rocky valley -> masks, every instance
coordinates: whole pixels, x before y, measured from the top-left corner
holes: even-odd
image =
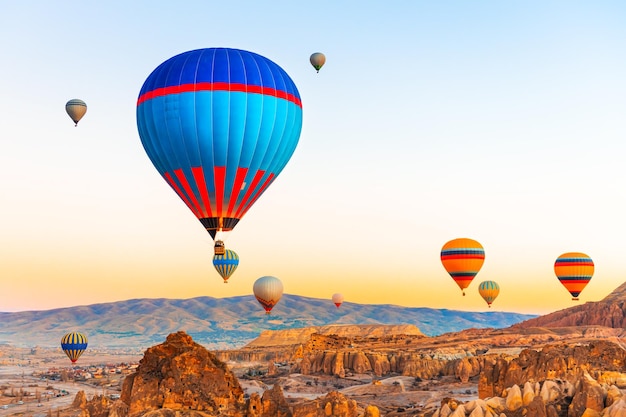
[[[238,349],[209,350],[184,331],[171,332],[164,341],[145,350],[136,370],[120,382],[118,397],[78,392],[71,407],[58,412],[59,416],[103,417],[178,416],[290,417],[341,416],[349,417],[376,416],[473,417],[491,416],[524,417],[565,417],[626,416],[626,330],[623,326],[626,309],[626,282],[603,300],[533,318],[502,328],[471,328],[429,337],[413,324],[334,324],[262,331],[258,337]]]
[[[123,380],[119,399],[79,393],[65,415],[89,417],[190,416],[310,417],[321,416],[370,417],[379,416],[470,417],[494,416],[521,417],[626,416],[626,331],[623,327],[625,283],[605,299],[529,320],[504,328],[468,329],[429,337],[414,325],[327,325],[293,329],[263,331],[258,338],[238,349],[208,350],[183,331],[171,333],[164,342],[146,349],[136,371]]]

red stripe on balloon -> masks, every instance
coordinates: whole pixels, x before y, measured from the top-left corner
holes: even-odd
[[[212,217],[212,211],[208,194],[206,184],[202,167],[193,167],[192,171],[196,185],[199,190],[203,205],[203,214],[207,217]]]
[[[265,182],[262,186],[257,192],[250,202],[247,204],[242,213],[241,216],[243,216],[248,210],[256,201],[268,187],[270,185],[274,178],[274,174],[273,173],[269,175],[269,176]]]
[[[178,186],[174,180],[169,172],[164,173],[164,177],[167,182],[174,190],[185,203],[192,212],[199,218],[200,218],[199,213],[197,213],[194,209],[194,208],[180,188]]]
[[[193,83],[157,88],[147,92],[140,96],[137,101],[137,106],[148,100],[158,97],[175,94],[188,92],[211,91],[221,91],[238,92],[253,93],[276,97],[292,102],[299,107],[302,107],[301,99],[292,94],[283,91],[268,87],[237,83],[216,82],[216,83],[203,82],[199,83]]]
[[[223,209],[224,189],[226,166],[221,166],[219,167],[214,167],[215,192],[216,204],[217,217],[219,218],[223,217]]]
[[[233,209],[242,188],[245,177],[249,169],[247,168],[238,167],[233,187],[231,191],[231,195],[226,217],[233,217],[232,215]]]
[[[266,171],[258,170],[255,175],[251,184],[244,196],[240,204],[234,217],[237,218],[241,218],[245,212],[245,208],[248,200],[259,182],[265,173]]]
[[[174,173],[181,184],[182,184],[183,188],[190,200],[193,205],[194,209],[191,210],[197,213],[198,218],[202,218],[199,216],[203,216],[203,213],[201,209],[195,194],[192,190],[188,181],[182,169],[178,169],[174,171]]]

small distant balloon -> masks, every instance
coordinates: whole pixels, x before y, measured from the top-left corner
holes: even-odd
[[[220,255],[218,254],[214,255],[213,260],[213,264],[218,273],[220,274],[224,281],[224,283],[227,283],[229,278],[235,271],[239,263],[239,256],[232,250],[226,248],[225,253]]]
[[[86,113],[87,109],[87,106],[85,102],[79,99],[72,99],[67,102],[65,107],[66,111],[69,116],[74,122],[76,127],[78,123]]]
[[[465,295],[464,289],[466,289],[479,271],[484,263],[485,255],[484,249],[480,243],[472,239],[464,238],[459,238],[450,241],[445,244],[441,251],[441,261],[444,267]]]
[[[77,332],[71,332],[64,335],[61,341],[61,347],[72,363],[75,363],[77,360],[83,353],[86,349],[88,344],[87,338],[83,333]]]
[[[316,70],[319,74],[319,71],[325,63],[326,59],[324,54],[320,52],[315,52],[317,53],[313,53],[310,57],[310,62],[311,64]]]
[[[556,260],[554,266],[554,270],[557,277],[561,283],[571,294],[574,301],[579,300],[578,296],[590,281],[594,272],[594,264],[591,258],[586,254],[578,252],[570,252],[560,255]]]
[[[340,307],[344,300],[344,296],[340,293],[336,293],[332,295],[332,301],[336,306],[338,308]]]
[[[479,288],[479,293],[483,299],[487,302],[490,309],[491,305],[498,295],[499,295],[500,289],[499,285],[494,281],[488,280],[490,281],[484,281],[480,283]]]

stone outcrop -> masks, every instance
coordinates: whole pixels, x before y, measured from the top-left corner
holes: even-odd
[[[375,324],[377,325],[336,325],[314,326],[305,328],[276,330],[268,330],[261,332],[258,338],[249,343],[246,347],[249,348],[260,346],[266,347],[271,346],[278,346],[302,344],[307,343],[313,334],[325,336],[335,336],[341,338],[382,338],[406,335],[417,336],[425,336],[416,326],[407,324],[387,325]]]
[[[548,345],[539,351],[528,349],[522,351],[517,358],[507,359],[501,356],[486,356],[479,377],[479,396],[482,400],[462,404],[453,399],[447,399],[435,413],[433,417],[476,417],[494,415],[537,417],[593,417],[626,416],[626,400],[621,391],[626,388],[626,351],[620,345],[607,341],[595,341],[587,345],[561,343]]]
[[[136,371],[125,379],[122,388],[121,401],[128,406],[128,415],[133,416],[160,409],[205,411],[210,414],[215,413],[226,416],[240,416],[245,414],[246,406],[242,388],[233,373],[211,353],[200,345],[193,342],[192,338],[182,331],[169,335],[163,344],[152,347],[147,350]]]
[[[247,409],[247,416],[250,417],[292,417],[292,413],[284,397],[282,389],[277,383],[273,388],[264,392],[262,396],[254,392],[250,397]]]
[[[344,417],[358,417],[358,410],[356,401],[347,398],[342,394],[334,391],[321,398],[301,404],[297,404],[293,406],[293,413],[294,417],[325,417],[329,416]],[[375,412],[371,408],[370,413]]]
[[[605,341],[597,341],[588,345],[575,345],[555,344],[547,345],[540,351],[529,349],[523,350],[518,357],[509,361],[499,356],[488,357],[484,362],[479,378],[478,390],[480,398],[484,398],[502,394],[504,389],[517,384],[522,386],[527,382],[534,382],[554,379],[558,379],[572,383],[578,381],[586,371],[595,378],[604,378],[604,373],[609,373],[609,380],[622,381],[622,372],[626,372],[626,351],[616,344]]]
[[[442,401],[441,407],[434,412],[432,417],[479,417],[483,416],[536,417],[620,417],[626,416],[626,399],[618,387],[600,384],[585,371],[582,376],[572,384],[558,379],[549,379],[536,383],[535,389],[530,390],[527,382],[522,390],[518,385],[514,385],[504,390],[501,396],[496,396],[464,403],[452,398],[447,398]]]
[[[114,401],[98,394],[88,401],[83,390],[77,394],[71,407],[80,411],[71,415],[83,417],[210,417],[214,416],[233,417],[315,417],[319,416],[360,417],[357,402],[335,391],[317,399],[301,401],[290,405],[285,398],[280,384],[275,384],[261,395],[253,392],[246,402],[242,388],[233,373],[209,351],[197,344],[185,332],[177,332],[169,335],[164,343],[148,349],[134,374],[127,376],[122,387],[121,399]],[[371,405],[365,415],[372,417],[378,416],[378,409]]]

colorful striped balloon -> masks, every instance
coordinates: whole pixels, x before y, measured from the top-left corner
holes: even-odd
[[[61,340],[61,347],[73,364],[77,361],[77,360],[83,353],[86,349],[88,344],[87,337],[83,333],[77,332],[71,332],[64,335]]]
[[[283,293],[283,284],[278,278],[271,276],[265,276],[256,280],[253,286],[253,292],[258,302],[262,305],[266,312],[266,314],[270,314],[271,311],[281,298]]]
[[[441,261],[444,267],[462,291],[463,295],[465,295],[464,289],[467,288],[476,275],[480,270],[484,262],[485,256],[484,249],[480,243],[474,240],[466,238],[460,238],[449,241],[445,244],[441,251]]]
[[[572,300],[579,300],[578,296],[590,281],[594,272],[594,264],[591,258],[586,254],[578,252],[569,252],[561,255],[556,259],[554,266],[554,270],[557,277],[563,286],[569,291],[572,296]]]
[[[239,263],[239,256],[232,250],[226,249],[224,255],[214,255],[213,260],[213,264],[218,273],[223,277],[224,283],[227,283],[229,278],[235,271]]]
[[[252,52],[228,48],[208,48],[184,52],[165,61],[148,76],[139,93],[136,111],[138,131],[145,151],[159,173],[194,214],[216,242],[223,240],[222,233],[231,231],[250,208],[275,180],[289,161],[298,143],[302,125],[302,105],[299,93],[293,81],[284,70],[271,60]]]
[[[481,296],[487,303],[490,309],[493,302],[499,294],[500,288],[498,284],[494,281],[488,280],[490,281],[484,281],[480,283],[478,291]]]

